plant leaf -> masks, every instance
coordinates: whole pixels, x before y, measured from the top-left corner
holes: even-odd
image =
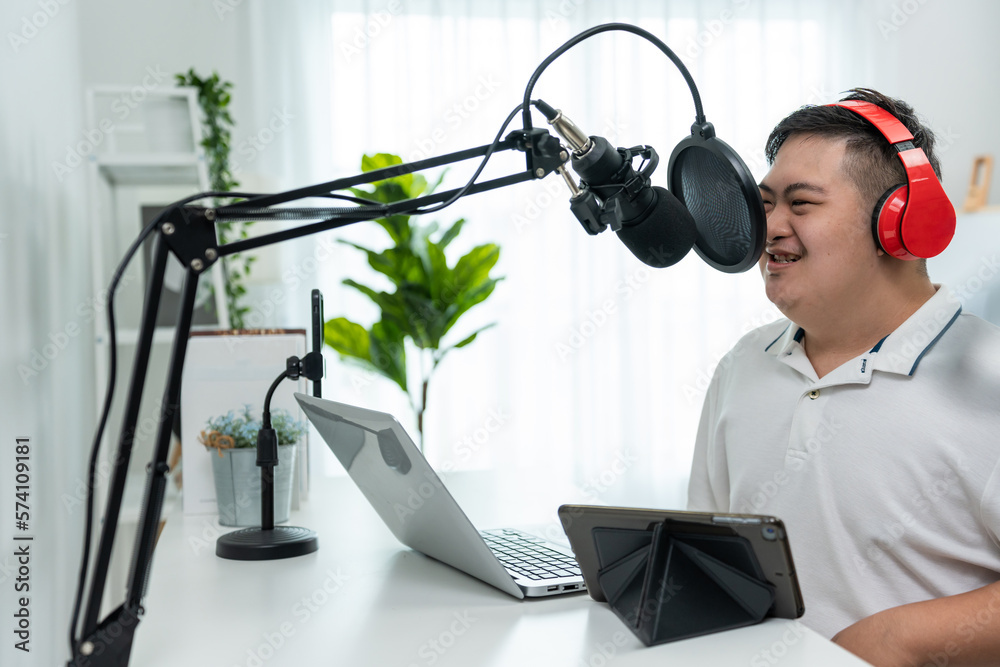
[[[474,248],[458,260],[453,271],[454,290],[459,293],[475,287],[489,278],[490,271],[499,259],[499,247],[494,243],[480,245]]]
[[[466,218],[460,218],[446,231],[438,242],[438,244],[442,249],[446,248],[451,241],[458,236],[466,221]]]
[[[497,322],[493,322],[478,329],[470,335],[461,341],[453,345],[450,349],[458,349],[466,346],[475,340],[479,333],[496,326]]]
[[[457,322],[463,314],[476,305],[486,300],[492,293],[496,285],[502,278],[489,279],[471,290],[466,291],[460,294],[458,300],[446,309],[446,321],[442,335],[448,332]]]
[[[452,276],[452,271],[447,265],[447,260],[443,246],[439,243],[435,243],[428,239],[426,243],[425,253],[427,258],[425,266],[427,287],[429,296],[436,302],[440,304],[439,309],[443,309],[448,296],[445,292]]]
[[[351,357],[368,362],[372,361],[368,331],[364,327],[345,318],[339,317],[327,321],[324,325],[324,342],[343,356]]]
[[[407,393],[407,384],[404,336],[400,329],[390,322],[383,320],[374,324],[369,334],[372,366],[380,373],[397,384],[403,391]]]

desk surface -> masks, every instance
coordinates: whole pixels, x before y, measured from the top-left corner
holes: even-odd
[[[321,549],[312,555],[278,561],[246,562],[223,560],[214,555],[216,537],[232,529],[219,527],[212,516],[183,516],[178,506],[169,517],[156,549],[145,606],[147,612],[137,629],[131,664],[149,667],[172,665],[239,667],[301,665],[402,666],[567,665],[575,667],[682,664],[771,666],[775,665],[856,666],[867,664],[794,621],[773,618],[760,625],[647,648],[602,604],[594,603],[585,593],[522,602],[451,568],[399,545],[348,478],[335,478],[314,483],[312,498],[290,523],[318,531]],[[531,517],[544,503],[520,501],[520,511],[507,513],[525,493],[481,473],[451,475],[445,483],[481,528],[500,507],[507,516]],[[554,521],[556,503],[545,511]]]

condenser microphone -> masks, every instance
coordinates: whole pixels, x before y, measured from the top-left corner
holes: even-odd
[[[608,227],[612,228],[627,248],[643,263],[656,268],[664,268],[676,264],[690,251],[697,237],[696,223],[685,207],[666,188],[651,186],[649,176],[658,164],[658,156],[652,147],[644,146],[627,149],[615,148],[603,137],[587,135],[560,111],[537,99],[536,105],[572,149],[571,166],[581,179],[581,188],[577,189],[571,179],[567,179],[572,191],[571,209],[589,234],[596,234]],[[633,156],[642,156],[646,161],[637,173],[632,166]]]

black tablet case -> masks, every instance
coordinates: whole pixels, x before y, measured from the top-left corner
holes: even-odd
[[[739,536],[696,534],[672,531],[668,523],[656,523],[649,529],[593,528],[592,533],[599,562],[598,581],[611,609],[647,646],[759,623],[772,607],[775,597],[774,587],[766,581],[749,541]]]

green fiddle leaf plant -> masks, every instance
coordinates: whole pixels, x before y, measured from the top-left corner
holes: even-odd
[[[501,277],[490,276],[501,252],[497,244],[488,243],[477,246],[450,265],[446,253],[449,244],[458,236],[466,222],[463,217],[442,230],[436,222],[425,224],[418,222],[419,216],[394,215],[375,220],[388,234],[392,244],[384,250],[376,251],[348,241],[340,241],[366,254],[369,266],[388,279],[392,287],[390,291],[381,291],[348,278],[342,282],[371,299],[379,309],[381,317],[368,328],[341,316],[331,319],[324,326],[325,341],[344,358],[391,380],[405,392],[416,415],[421,449],[429,383],[433,373],[448,353],[471,344],[481,332],[495,325],[491,323],[456,339],[450,333],[464,314],[490,296]],[[421,175],[408,174],[373,183],[370,189],[350,188],[355,196],[384,203],[391,203],[429,194],[439,185],[443,176],[432,185]],[[366,172],[403,163],[399,156],[381,153],[362,158],[362,170]],[[407,340],[420,356],[419,378],[408,377],[406,352]]]
[[[217,71],[202,79],[192,67],[186,73],[174,75],[177,85],[196,88],[203,119],[203,138],[200,145],[205,149],[211,190],[218,192],[229,192],[239,186],[230,165],[232,131],[235,125],[229,110],[233,83],[221,80]],[[252,309],[242,303],[247,291],[243,283],[250,276],[252,264],[258,259],[254,255],[240,253],[228,257],[223,260],[225,278],[224,283],[227,308],[231,327],[237,329],[245,329],[244,318]],[[248,230],[253,221],[221,221],[216,224],[219,244],[249,238]],[[215,199],[216,206],[228,203],[220,199]]]

